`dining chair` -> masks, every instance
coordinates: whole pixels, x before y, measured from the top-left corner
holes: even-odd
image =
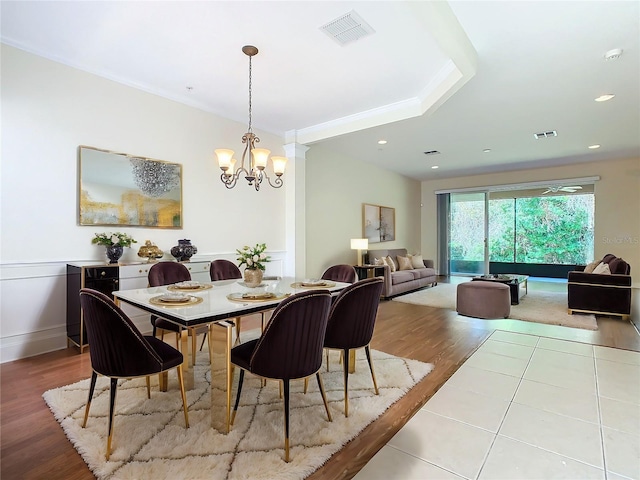
[[[346,264],[339,264],[328,267],[321,276],[321,279],[347,283],[355,283],[358,279],[357,272],[353,266]],[[329,367],[329,352],[327,349],[326,354],[327,371]],[[306,393],[307,382],[305,382],[305,391]],[[336,297],[332,297],[332,301],[335,301]]]
[[[191,275],[188,269],[184,264],[175,262],[158,262],[149,269],[148,278],[149,287],[155,287],[168,285],[191,280]],[[182,327],[172,322],[152,314],[150,320],[153,327],[153,335],[155,338],[157,330],[161,330],[161,339],[163,340],[165,331],[174,332],[176,336],[176,344],[178,344]],[[204,334],[203,341],[203,345],[206,338],[207,331],[207,327],[201,327],[197,329],[192,327],[187,329],[192,340],[191,345],[191,355],[192,365],[196,364],[196,338],[198,334]]]
[[[372,338],[381,294],[383,287],[383,280],[380,276],[359,281],[347,287],[340,292],[332,304],[327,326],[324,342],[324,347],[328,349],[339,349],[342,353],[342,358],[344,377],[344,388],[345,416],[348,417],[348,386],[349,364],[349,351],[364,347],[376,395],[379,393],[371,358],[369,344]]]
[[[330,267],[323,273],[321,279],[347,283],[355,283],[358,279],[358,277],[355,269],[353,266],[345,264],[338,264]]]
[[[210,271],[210,277],[212,281],[228,280],[233,279],[242,279],[242,274],[239,268],[231,261],[224,259],[218,259],[211,262]],[[236,317],[234,321],[236,328],[236,342],[239,342],[241,326],[241,317]]]
[[[330,294],[328,290],[308,290],[291,296],[282,301],[275,309],[260,338],[246,342],[231,349],[231,364],[240,367],[240,372],[235,402],[231,422],[232,426],[237,412],[245,371],[266,379],[280,380],[284,393],[285,461],[289,463],[289,418],[290,380],[305,378],[315,374],[329,421],[332,421],[321,377],[319,372],[322,363],[323,343],[330,305]]]
[[[135,325],[123,311],[107,296],[95,290],[84,288],[80,290],[80,301],[88,338],[92,371],[89,391],[82,428],[86,426],[98,375],[102,375],[110,378],[110,400],[106,460],[110,457],[113,434],[115,403],[118,379],[125,378],[146,377],[147,387],[147,397],[150,398],[150,375],[161,374],[176,367],[181,394],[186,428],[189,427],[188,412],[182,371],[183,357],[182,353],[154,336],[143,336]]]

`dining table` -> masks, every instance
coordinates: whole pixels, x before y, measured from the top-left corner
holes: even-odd
[[[230,427],[233,369],[231,362],[231,349],[234,345],[233,331],[235,318],[273,310],[283,300],[293,294],[313,289],[327,289],[335,296],[350,283],[313,279],[297,279],[293,277],[265,277],[258,287],[249,287],[241,279],[206,282],[183,282],[172,285],[126,290],[112,291],[116,304],[125,303],[177,324],[181,329],[179,347],[184,356],[183,370],[186,389],[194,389],[194,366],[189,364],[188,345],[188,329],[206,326],[211,365],[211,426],[222,433],[229,433]],[[167,375],[160,376],[160,390],[167,390]]]

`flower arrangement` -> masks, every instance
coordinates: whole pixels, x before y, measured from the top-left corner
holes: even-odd
[[[266,255],[266,244],[262,244],[256,244],[256,246],[252,248],[245,246],[241,249],[237,249],[239,266],[246,265],[246,269],[258,269],[264,271],[265,269],[264,263],[270,262],[270,257]]]
[[[124,233],[118,232],[113,233],[96,233],[94,238],[92,239],[91,243],[106,246],[115,246],[130,247],[133,243],[137,243],[132,237]]]

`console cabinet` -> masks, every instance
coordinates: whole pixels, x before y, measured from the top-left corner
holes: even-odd
[[[81,288],[89,288],[97,290],[111,297],[113,291],[148,287],[148,271],[153,264],[144,264],[114,265],[73,263],[75,264],[67,264],[66,282],[67,286],[66,326],[67,332],[67,346],[77,346],[82,353],[88,345],[87,338],[80,305],[79,292]],[[194,281],[206,282],[210,281],[210,261],[193,261],[184,264],[189,270]],[[137,323],[146,320],[149,325],[147,313],[128,305],[123,305],[123,311]]]

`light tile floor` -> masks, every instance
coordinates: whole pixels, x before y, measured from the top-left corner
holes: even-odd
[[[496,331],[462,366],[425,405],[354,478],[358,480],[489,479],[606,479],[611,480],[640,479],[640,353],[518,333]]]

